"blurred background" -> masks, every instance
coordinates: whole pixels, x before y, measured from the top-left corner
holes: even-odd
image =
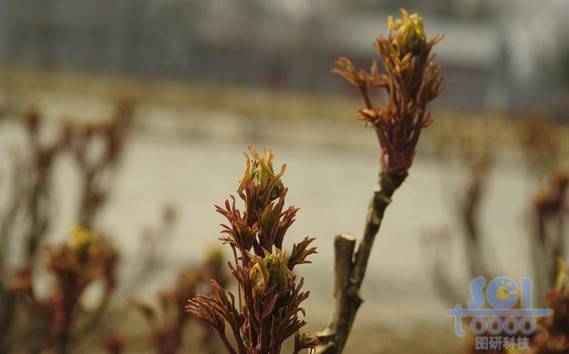
[[[531,1],[439,0],[426,3],[390,0],[326,1],[181,1],[124,0],[75,3],[64,1],[27,1],[3,0],[0,4],[1,14],[0,57],[3,65],[54,71],[67,71],[111,75],[148,80],[173,80],[184,83],[249,87],[280,91],[335,93],[347,90],[342,83],[328,75],[328,63],[338,56],[348,54],[357,61],[367,62],[374,54],[370,47],[389,14],[396,13],[401,6],[422,13],[429,19],[429,32],[446,32],[446,39],[438,48],[438,56],[445,69],[447,93],[439,102],[446,106],[466,110],[496,109],[522,111],[542,104],[560,114],[566,111],[569,51],[566,47],[567,25],[562,16],[567,10],[566,2],[550,0],[537,4]]]
[[[317,237],[318,255],[302,271],[311,294],[307,307],[310,331],[320,330],[326,323],[332,307],[333,237],[345,231],[361,236],[371,190],[377,178],[379,150],[375,134],[353,118],[361,105],[352,86],[329,73],[337,56],[349,56],[358,67],[366,67],[378,56],[371,42],[386,30],[386,19],[404,7],[423,16],[428,37],[444,32],[444,40],[433,49],[443,70],[445,92],[432,106],[434,123],[424,134],[410,175],[388,211],[373,253],[363,293],[364,302],[347,352],[360,353],[462,353],[469,341],[457,338],[445,310],[467,300],[467,286],[473,275],[540,276],[539,259],[546,263],[553,259],[549,253],[534,255],[535,243],[543,229],[542,204],[548,197],[560,199],[555,221],[567,219],[565,189],[557,188],[569,149],[569,2],[561,0],[529,1],[456,0],[406,1],[384,0],[96,0],[0,0],[0,153],[1,221],[10,220],[15,164],[31,155],[22,121],[29,122],[31,110],[41,117],[45,140],[53,139],[62,123],[87,124],[124,114],[116,100],[128,100],[133,116],[120,158],[105,185],[106,194],[92,228],[110,234],[121,254],[120,279],[129,279],[140,269],[152,269],[152,276],[133,294],[114,296],[113,308],[126,308],[131,297],[154,303],[157,291],[174,283],[179,269],[204,261],[206,250],[217,244],[222,217],[213,208],[234,192],[241,175],[247,145],[273,148],[278,164],[287,163],[288,201],[302,209],[288,236],[289,246],[307,235]],[[71,226],[78,223],[84,183],[70,156],[63,156],[54,165],[49,209],[50,227],[43,231],[42,245],[54,244],[68,237]],[[141,247],[150,238],[159,251],[149,266],[140,265]],[[16,269],[22,252],[14,242],[6,255]],[[177,215],[167,236],[160,235],[163,215]],[[121,326],[116,330],[128,338],[136,326]],[[541,298],[548,284],[543,284],[536,294]],[[141,316],[132,315],[132,323],[142,322]],[[566,240],[567,232],[561,229],[559,237]],[[191,344],[185,352],[199,352]],[[564,243],[556,248],[567,254]]]

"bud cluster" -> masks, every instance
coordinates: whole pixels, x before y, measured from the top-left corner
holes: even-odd
[[[58,352],[64,352],[69,344],[76,316],[80,309],[80,299],[89,285],[98,280],[102,281],[105,286],[105,296],[109,296],[116,286],[116,267],[118,260],[118,254],[110,244],[106,238],[77,227],[73,230],[71,239],[66,243],[48,248],[47,265],[49,272],[53,274],[56,280],[52,295],[49,299],[38,301],[47,308],[51,321],[50,330],[51,344]]]
[[[233,276],[237,281],[239,293],[237,301],[235,295],[224,289],[217,282],[212,281],[213,294],[209,296],[197,296],[190,300],[187,310],[206,325],[215,330],[230,353],[250,354],[257,353],[280,353],[283,342],[291,336],[295,336],[295,353],[317,346],[317,340],[299,331],[306,323],[299,317],[305,313],[300,304],[309,297],[309,292],[302,291],[303,279],[298,280],[294,272],[295,265],[309,263],[306,257],[317,252],[315,248],[310,246],[314,239],[308,237],[298,244],[294,245],[289,256],[283,248],[283,242],[288,229],[294,221],[298,209],[293,206],[285,207],[286,188],[281,179],[286,169],[284,165],[278,173],[274,171],[273,162],[274,156],[270,150],[264,150],[262,154],[250,147],[250,156],[246,155],[246,168],[237,190],[237,194],[245,206],[243,211],[237,208],[235,197],[231,196],[225,203],[224,207],[216,206],[217,211],[227,219],[227,223],[223,225],[221,241],[230,246],[236,255],[234,264],[229,264]],[[237,349],[227,337],[225,331],[226,326],[230,328]]]
[[[377,62],[373,61],[369,73],[364,69],[357,70],[350,60],[342,57],[336,61],[337,67],[331,71],[344,78],[356,88],[364,101],[365,107],[359,111],[357,118],[368,124],[374,126],[381,146],[382,154],[381,163],[384,172],[400,172],[407,171],[412,163],[416,146],[422,129],[430,125],[432,121],[427,110],[428,103],[434,100],[442,92],[442,80],[439,67],[434,61],[430,51],[442,38],[441,34],[427,41],[421,16],[414,14],[410,15],[406,10],[401,9],[403,19],[394,19],[390,17],[387,24],[389,32],[387,37],[382,35],[376,39],[374,46],[378,51],[382,61],[384,72],[380,73]],[[374,105],[370,96],[370,88],[379,88],[385,92],[387,101],[382,107]]]

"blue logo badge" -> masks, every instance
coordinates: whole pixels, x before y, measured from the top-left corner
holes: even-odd
[[[505,345],[524,350],[529,342],[529,338],[537,329],[536,318],[551,316],[554,312],[550,309],[540,309],[532,308],[532,278],[523,278],[519,283],[509,277],[497,277],[488,283],[484,277],[479,277],[472,280],[469,287],[471,297],[467,304],[467,309],[458,304],[454,309],[448,310],[448,316],[453,317],[456,336],[466,336],[462,326],[470,320],[470,331],[476,338],[476,349],[508,349]]]

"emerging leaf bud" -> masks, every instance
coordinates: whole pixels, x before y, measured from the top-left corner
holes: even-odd
[[[269,280],[269,274],[266,266],[264,263],[263,259],[259,259],[256,264],[252,267],[249,275],[252,281],[253,286],[256,290],[263,291],[265,290]]]
[[[416,53],[419,48],[424,44],[426,39],[423,22],[422,18],[417,14],[410,15],[405,9],[400,9],[404,19],[394,19],[391,15],[388,19],[387,24],[388,29],[393,36],[393,44],[401,51],[401,59],[410,53]]]
[[[89,257],[94,255],[98,251],[97,237],[87,230],[79,226],[75,226],[72,230],[71,238],[68,243],[69,246],[72,251],[77,252],[80,261],[84,261]]]
[[[271,286],[277,285],[277,289],[282,289],[286,288],[289,282],[293,275],[292,274],[288,267],[288,260],[285,253],[277,249],[275,253],[271,254],[267,254],[263,260],[269,273],[269,282]]]
[[[246,166],[243,178],[241,180],[238,188],[238,192],[242,192],[247,188],[250,183],[258,187],[260,191],[266,192],[270,200],[277,199],[284,187],[281,178],[285,171],[286,167],[284,165],[278,174],[275,173],[273,166],[274,155],[270,149],[264,149],[263,154],[259,154],[253,147],[248,147],[252,158],[251,160],[246,154]]]

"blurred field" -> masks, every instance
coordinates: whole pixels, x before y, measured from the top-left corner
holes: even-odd
[[[302,208],[290,238],[298,240],[305,235],[316,236],[319,252],[312,264],[303,268],[307,286],[313,292],[307,306],[311,329],[319,329],[326,322],[331,304],[333,236],[341,232],[361,233],[370,192],[377,174],[377,144],[373,133],[351,118],[358,105],[354,99],[261,91],[230,87],[194,87],[164,82],[144,83],[114,78],[15,71],[0,73],[1,96],[10,112],[35,104],[56,124],[61,118],[86,119],[107,115],[112,97],[123,95],[134,96],[141,103],[137,128],[128,148],[111,204],[105,209],[102,224],[114,233],[121,249],[125,250],[127,264],[137,257],[135,245],[142,228],[155,218],[158,207],[170,201],[180,208],[180,222],[168,249],[168,267],[141,296],[150,300],[155,290],[169,283],[180,266],[202,259],[204,247],[215,243],[222,219],[214,211],[213,204],[219,204],[232,192],[241,172],[246,145],[269,146],[276,152],[278,164],[286,161],[289,168],[285,178],[290,188],[289,201]],[[451,200],[459,190],[466,175],[461,166],[441,162],[440,154],[463,144],[495,148],[500,160],[491,178],[488,204],[483,217],[487,241],[495,245],[496,254],[491,254],[497,271],[516,276],[528,271],[523,260],[529,253],[528,245],[519,241],[527,230],[524,220],[535,184],[525,169],[516,146],[522,121],[494,114],[489,115],[435,111],[435,123],[423,140],[409,179],[397,195],[383,226],[373,254],[364,289],[364,304],[350,342],[349,353],[458,353],[463,343],[454,336],[452,324],[432,285],[424,249],[425,233],[432,228],[447,227],[451,235],[459,232]],[[448,267],[453,270],[455,285],[466,294],[468,281],[460,257],[461,244],[451,239],[450,249],[457,253],[447,255]],[[73,206],[62,199],[58,219],[52,231],[52,240],[65,236],[72,219]],[[72,194],[76,192],[76,181],[64,163],[57,180],[57,190]],[[18,138],[18,132],[11,122],[0,132],[3,154]],[[569,152],[569,128],[561,128],[564,152]]]
[[[303,124],[307,121],[320,123],[320,129],[326,130],[327,126],[345,123],[354,124],[349,118],[354,116],[359,105],[359,101],[352,89],[347,86],[345,95],[335,96],[307,93],[274,91],[232,86],[183,84],[179,82],[167,81],[140,81],[124,78],[117,75],[109,76],[102,75],[21,70],[16,68],[4,69],[0,70],[0,85],[4,98],[10,102],[10,98],[20,103],[28,102],[41,103],[59,103],[48,110],[56,117],[73,114],[74,110],[86,100],[92,107],[86,113],[83,109],[83,115],[96,114],[100,103],[118,96],[134,97],[144,104],[168,110],[183,115],[215,113],[242,120],[248,126],[261,124],[272,125],[281,120],[287,120],[288,125]],[[451,139],[455,142],[472,141],[479,144],[517,144],[519,130],[529,116],[544,113],[539,111],[508,115],[495,112],[463,112],[440,109],[435,106],[434,117],[437,123],[427,131],[427,136],[436,135]],[[569,127],[559,127],[565,139],[560,142],[565,152],[569,151]],[[153,116],[143,122],[147,124],[157,123],[152,121]],[[329,139],[321,143],[334,143],[334,139]],[[354,144],[359,142],[347,141],[341,144]],[[370,146],[376,142],[367,142]],[[181,124],[189,124],[183,120]],[[269,135],[271,129],[266,129]]]

